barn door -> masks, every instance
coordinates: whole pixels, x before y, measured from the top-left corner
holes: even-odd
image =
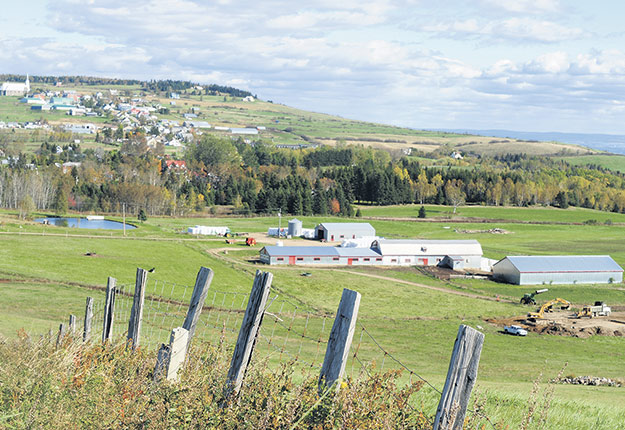
[[[351,266],[353,262],[353,258],[348,258],[348,266]]]
[[[289,256],[289,264],[292,265],[296,264],[296,257],[294,256]]]

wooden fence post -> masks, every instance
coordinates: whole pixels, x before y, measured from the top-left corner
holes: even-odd
[[[337,311],[336,317],[331,330],[321,371],[318,384],[318,388],[320,392],[331,386],[342,378],[349,353],[355,328],[361,296],[358,292],[347,289],[344,289]],[[336,386],[338,391],[339,385]]]
[[[158,352],[157,361],[154,373],[154,380],[159,381],[164,376],[167,381],[176,381],[178,378],[178,373],[185,360],[188,341],[189,331],[181,327],[179,327],[172,330],[169,345],[162,344]]]
[[[242,322],[238,338],[233,355],[224,390],[224,396],[226,399],[233,394],[236,395],[240,389],[248,365],[250,361],[253,350],[262,321],[273,277],[272,273],[257,270],[247,306]]]
[[[92,322],[93,314],[93,297],[87,297],[86,300],[85,314],[84,318],[83,331],[83,342],[88,342],[90,339]]]
[[[466,325],[460,325],[454,347],[445,384],[438,407],[433,428],[435,430],[462,430],[469,399],[473,387],[477,377],[480,356],[484,340],[484,334]]]
[[[135,288],[132,308],[131,311],[128,328],[127,340],[131,342],[132,350],[136,349],[140,344],[140,334],[143,315],[143,308],[145,293],[145,289],[147,281],[147,271],[141,268],[137,268]]]
[[[61,346],[66,333],[66,326],[63,322],[59,327],[59,330],[56,343],[56,348],[58,348]]]
[[[186,348],[187,352],[193,338],[197,323],[200,317],[205,300],[214,274],[212,270],[208,268],[202,267],[201,268],[197,275],[196,281],[185,320],[182,327],[188,331],[188,335]]]
[[[76,316],[72,314],[70,314],[69,319],[69,331],[72,336],[75,334],[76,328]]]
[[[115,303],[116,289],[116,278],[109,277],[107,281],[106,293],[105,302],[103,324],[102,342],[110,341],[112,339],[114,316]]]

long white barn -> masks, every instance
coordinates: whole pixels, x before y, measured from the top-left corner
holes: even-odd
[[[272,265],[278,264],[303,265],[369,265],[392,266],[444,266],[456,269],[481,269],[482,249],[480,243],[474,240],[375,240],[369,248],[359,248],[315,246],[267,246],[260,250],[260,258],[261,262]]]

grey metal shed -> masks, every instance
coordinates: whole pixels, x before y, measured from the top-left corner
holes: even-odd
[[[508,256],[493,265],[493,278],[514,284],[523,285],[552,284],[577,284],[610,283],[622,282],[623,276],[623,269],[608,255],[575,255],[571,256]]]

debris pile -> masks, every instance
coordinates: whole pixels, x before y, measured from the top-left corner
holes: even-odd
[[[470,234],[482,233],[495,234],[510,234],[511,232],[501,228],[491,228],[493,229],[483,230],[471,230],[455,229],[455,233]]]
[[[583,376],[578,377],[565,377],[553,381],[558,383],[576,385],[599,386],[623,387],[623,382],[619,380],[615,380],[608,378],[603,377]]]

